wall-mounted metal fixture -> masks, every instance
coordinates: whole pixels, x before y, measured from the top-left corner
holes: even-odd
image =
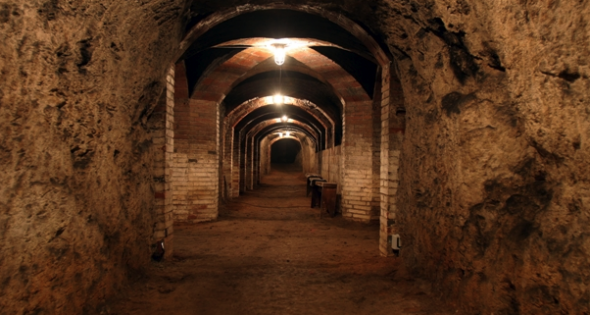
[[[401,238],[399,234],[393,234],[395,235],[391,235],[391,242],[392,250],[395,256],[399,257],[400,256],[401,246]]]

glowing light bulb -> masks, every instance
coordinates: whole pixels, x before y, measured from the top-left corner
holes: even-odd
[[[282,95],[278,94],[274,96],[274,103],[278,105],[282,105],[284,102],[284,97]]]
[[[282,121],[285,122],[289,119],[288,118],[285,114],[282,118]]]
[[[281,44],[277,43],[272,45],[274,52],[274,59],[276,64],[280,66],[284,64],[285,63],[286,53],[286,44]]]
[[[280,137],[282,138],[283,137],[283,133],[279,133]]]
[[[290,136],[290,132],[286,132],[286,136],[289,137]]]

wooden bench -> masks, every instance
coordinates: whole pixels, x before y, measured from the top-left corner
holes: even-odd
[[[313,181],[314,184],[312,188],[312,196],[311,207],[313,208],[317,205],[320,209],[320,217],[326,212],[333,218],[336,214],[336,202],[337,184],[322,180],[320,181]]]
[[[306,174],[307,180],[307,189],[306,196],[310,196],[309,195],[312,190],[313,185],[312,182],[313,180],[322,179],[321,175],[315,174]]]

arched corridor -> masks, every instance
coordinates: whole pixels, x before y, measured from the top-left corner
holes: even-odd
[[[379,230],[373,226],[348,221],[341,218],[320,217],[320,209],[310,208],[303,174],[291,164],[274,164],[271,173],[262,179],[260,188],[233,200],[224,207],[217,221],[195,225],[180,225],[175,228],[175,253],[173,259],[150,266],[149,276],[132,285],[129,296],[110,306],[111,313],[132,315],[149,314],[156,315],[163,314],[353,314],[456,314],[455,309],[444,309],[439,302],[431,300],[428,282],[406,277],[399,264],[381,256],[374,250]]]
[[[174,301],[188,313],[240,313],[242,307],[251,307],[246,313],[321,313],[327,310],[352,313],[391,312],[488,314],[590,314],[590,78],[590,2],[586,0],[353,0],[339,1],[317,0],[1,0],[0,5],[0,283],[0,314],[108,314],[110,309],[174,313]],[[335,217],[320,218],[317,205],[321,188],[326,206]],[[298,149],[281,157],[275,151],[288,141]],[[243,261],[254,270],[268,271],[268,279],[237,266]],[[307,179],[311,185],[314,197],[300,195]],[[221,291],[242,294],[226,304]],[[332,299],[320,301],[314,293],[336,292]],[[347,256],[343,243],[356,244]],[[305,299],[311,307],[300,308],[299,299]],[[233,244],[245,245],[235,252],[228,247]]]
[[[301,145],[296,140],[290,139],[284,139],[274,143],[271,148],[271,163],[278,164],[292,164],[296,162],[297,158],[301,153]]]

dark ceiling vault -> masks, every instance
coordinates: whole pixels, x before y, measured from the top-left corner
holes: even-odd
[[[252,99],[279,94],[312,102],[324,111],[334,122],[334,137],[329,136],[330,146],[341,144],[343,132],[343,103],[335,88],[327,81],[335,79],[323,77],[328,73],[350,74],[352,79],[356,80],[369,97],[373,97],[378,67],[368,48],[356,37],[340,26],[320,16],[299,11],[282,9],[270,9],[242,14],[215,25],[189,46],[184,55],[190,95],[208,87],[199,87],[204,78],[216,72],[216,80],[223,80],[224,72],[232,76],[232,82],[226,83],[216,91],[223,91],[222,102],[226,114]],[[309,126],[319,134],[318,149],[324,149],[327,135],[332,132],[326,129],[314,116],[299,108],[286,106],[280,107],[271,105],[254,111],[236,125],[235,131],[244,133],[255,125],[271,117],[279,119],[285,112],[291,117]],[[284,39],[306,39],[314,43],[310,50],[298,52],[292,56],[287,55],[286,62],[283,68],[275,64],[269,49],[256,41]],[[258,59],[249,66],[244,66],[240,59],[256,53],[260,51]],[[206,16],[197,16],[187,25],[189,29]],[[315,67],[335,67],[328,72],[319,72]]]
[[[189,57],[203,50],[231,40],[254,37],[281,38],[310,38],[327,41],[370,58],[370,53],[364,45],[356,38],[339,26],[321,17],[301,12],[289,10],[263,10],[241,15],[217,25],[202,36],[187,50],[185,56]],[[189,27],[197,23],[189,23]]]
[[[259,123],[271,119],[277,119],[285,115],[289,118],[304,122],[317,132],[321,138],[316,140],[320,143],[324,142],[324,139],[326,132],[321,123],[314,117],[306,111],[298,107],[290,105],[273,106],[271,105],[262,107],[252,112],[238,123],[235,127],[235,132],[238,133],[246,134]],[[285,123],[281,125],[290,125]]]
[[[333,118],[339,118],[341,104],[339,99],[330,86],[310,76],[296,72],[284,71],[273,71],[256,75],[242,82],[233,89],[226,97],[224,101],[229,112],[237,106],[252,98],[273,95],[280,93],[291,97],[309,100],[323,109],[327,112],[332,114]],[[279,76],[281,76],[279,85]]]
[[[281,132],[285,130],[288,130],[283,126],[273,125],[265,127],[263,130],[262,129],[259,133],[255,138],[255,141],[256,145],[259,145],[261,140],[268,135],[274,133]],[[294,125],[288,127],[289,130],[291,130],[299,132],[304,134],[310,139],[314,139],[312,135],[306,130],[300,126]],[[316,141],[316,151],[319,151],[319,145]]]
[[[211,71],[230,58],[244,50],[244,49],[213,48],[209,48],[198,53],[190,58],[185,58],[185,64],[187,71],[187,78],[189,91],[189,95],[192,95],[199,80],[207,74],[207,70]]]

